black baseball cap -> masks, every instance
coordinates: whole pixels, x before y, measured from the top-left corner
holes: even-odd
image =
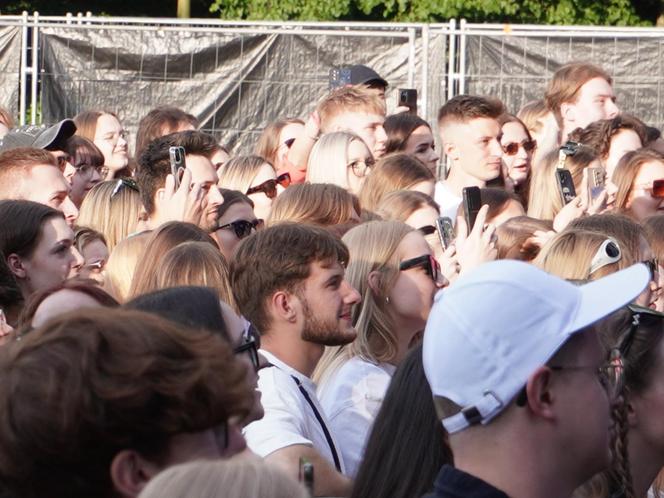
[[[13,130],[6,134],[0,141],[0,150],[4,151],[21,147],[30,147],[48,150],[54,148],[57,150],[64,148],[66,140],[75,134],[77,128],[73,120],[69,119],[65,119],[49,127],[27,125]]]
[[[350,71],[350,81],[352,85],[358,85],[363,84],[367,85],[372,84],[377,84],[381,86],[388,87],[388,82],[372,69],[364,65],[357,65],[347,66]]]

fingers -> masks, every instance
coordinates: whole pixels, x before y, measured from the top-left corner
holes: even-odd
[[[461,246],[467,237],[468,235],[468,227],[465,220],[464,216],[457,216],[456,233],[456,245]]]
[[[489,206],[484,204],[480,210],[479,210],[473,227],[472,228],[471,235],[476,234],[477,236],[481,236],[484,230],[488,213]]]
[[[190,192],[188,191],[190,190],[192,183],[192,174],[190,170],[186,168],[185,168],[182,174],[182,176],[180,180],[180,185],[178,189],[178,191]]]

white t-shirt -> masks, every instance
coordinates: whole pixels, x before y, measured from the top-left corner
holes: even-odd
[[[322,426],[309,402],[301,391],[295,379],[298,380],[318,412],[329,433],[338,457],[342,474],[345,470],[344,462],[329,424],[316,396],[316,386],[311,379],[287,365],[266,350],[259,350],[272,366],[261,369],[258,374],[258,387],[261,393],[261,400],[265,413],[263,418],[246,426],[243,432],[249,448],[261,457],[265,457],[279,449],[293,445],[304,445],[312,447],[335,467],[333,453]]]
[[[458,196],[450,190],[448,188],[442,181],[437,181],[435,185],[434,199],[440,208],[440,216],[451,218],[452,222],[456,225],[457,212],[458,208],[462,201],[462,198]]]
[[[337,435],[348,477],[355,478],[364,453],[366,442],[375,418],[380,408],[386,391],[396,368],[392,365],[385,363],[374,364],[357,357],[353,357],[336,370],[319,388],[319,399],[328,417],[333,433]]]

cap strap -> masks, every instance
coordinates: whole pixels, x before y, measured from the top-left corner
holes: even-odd
[[[472,406],[466,407],[460,412],[453,416],[443,419],[442,423],[447,432],[451,434],[462,430],[473,425],[487,421],[505,405],[502,402],[494,392],[488,390],[479,402]]]

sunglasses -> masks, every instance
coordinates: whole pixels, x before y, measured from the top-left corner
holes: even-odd
[[[635,186],[635,189],[639,189],[643,190],[647,192],[654,198],[664,198],[664,179],[659,179],[653,181],[652,185],[642,186]]]
[[[282,143],[289,149],[291,148],[295,140],[295,138],[290,138],[286,140]]]
[[[128,178],[122,178],[117,181],[116,185],[111,194],[111,200],[115,196],[120,193],[121,190],[125,187],[135,191],[139,193],[139,188],[135,180]]]
[[[436,232],[436,227],[432,225],[424,225],[426,226],[419,227],[417,230],[421,232],[424,236],[427,236],[432,234]]]
[[[239,354],[248,353],[252,365],[257,372],[260,368],[260,360],[258,352],[261,343],[260,339],[260,335],[258,331],[251,322],[244,319],[243,343],[234,349],[234,354],[239,355]]]
[[[287,188],[291,182],[290,173],[283,173],[275,179],[270,179],[262,183],[257,186],[249,188],[246,192],[246,195],[250,195],[252,194],[261,192],[265,194],[268,198],[272,199],[277,196],[277,185],[281,185],[283,188]]]
[[[427,254],[401,262],[398,270],[403,271],[414,268],[423,268],[428,276],[435,282],[438,282],[440,271],[440,266],[437,260],[431,255]]]
[[[243,239],[250,235],[254,231],[263,225],[264,220],[260,219],[250,220],[237,220],[227,224],[216,227],[213,231],[224,229],[232,230],[238,239]]]
[[[601,245],[591,261],[589,272],[589,276],[601,268],[613,263],[620,261],[622,254],[619,246],[617,242],[611,239],[606,239]]]
[[[510,156],[513,156],[517,154],[520,147],[523,147],[524,151],[528,153],[533,152],[537,145],[537,143],[534,139],[529,141],[524,141],[520,143],[515,142],[511,142],[501,146],[504,152],[504,153]]]
[[[375,166],[375,160],[372,158],[368,158],[364,160],[357,160],[352,162],[347,165],[351,169],[353,173],[356,177],[361,178],[367,176],[372,168]]]
[[[578,151],[581,144],[576,142],[568,141],[564,145],[560,147],[559,151],[558,164],[558,169],[565,169],[565,161],[568,156],[574,156]]]

